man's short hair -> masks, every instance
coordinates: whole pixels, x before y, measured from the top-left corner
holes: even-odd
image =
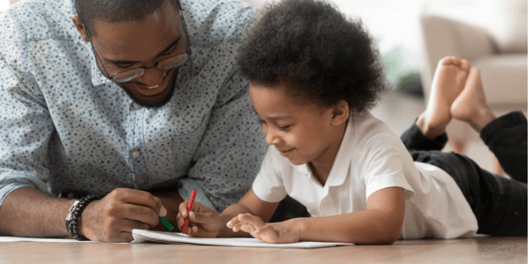
[[[141,21],[160,7],[165,0],[75,0],[75,5],[79,18],[83,23],[85,28],[90,29],[90,34],[96,35],[93,25],[95,20],[99,20],[110,23],[133,21]],[[178,5],[178,0],[167,0],[175,5],[175,9]]]

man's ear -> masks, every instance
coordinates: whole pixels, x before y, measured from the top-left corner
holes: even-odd
[[[72,21],[81,36],[81,37],[85,42],[89,42],[90,40],[83,24],[80,19],[77,15],[73,15],[75,16],[72,16]]]
[[[350,113],[349,107],[348,103],[344,100],[340,100],[333,108],[332,115],[332,121],[331,121],[333,125],[340,125],[348,120]]]

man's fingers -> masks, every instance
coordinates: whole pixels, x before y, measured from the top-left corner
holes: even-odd
[[[137,221],[130,220],[126,219],[124,219],[121,224],[122,224],[121,229],[120,227],[121,233],[125,232],[126,233],[132,233],[132,230],[135,229],[140,229],[147,230],[151,227],[148,224]]]
[[[121,204],[122,212],[121,217],[132,221],[136,221],[141,222],[153,227],[157,225],[160,221],[158,215],[150,208],[143,206],[132,204]]]
[[[144,191],[131,189],[117,188],[108,195],[113,199],[120,201],[123,203],[141,205],[152,209],[159,216],[165,216],[167,210],[163,206],[160,199],[154,197],[151,193]]]
[[[167,215],[167,209],[163,206],[160,198],[156,197],[153,196],[157,203],[158,205],[156,210],[155,208],[155,212],[157,212],[159,216],[163,216],[163,217]]]

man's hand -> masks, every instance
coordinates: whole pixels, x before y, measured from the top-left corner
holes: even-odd
[[[183,229],[184,221],[185,217],[189,217],[189,223],[187,231],[187,235],[198,237],[217,237],[222,230],[225,229],[225,223],[217,212],[202,204],[198,202],[193,203],[192,209],[189,213],[187,210],[188,201],[181,203],[179,207],[179,212],[176,219],[178,228],[181,230]]]
[[[231,228],[234,232],[238,232],[240,230],[249,233],[254,237],[266,243],[293,243],[302,241],[297,233],[293,231],[292,225],[292,220],[276,223],[264,223],[262,219],[256,216],[247,213],[245,214],[240,214],[232,219],[227,223],[227,227]]]
[[[159,216],[165,216],[168,212],[163,206],[160,199],[145,191],[130,189],[116,189],[100,200],[94,201],[88,204],[82,214],[79,230],[80,234],[93,241],[116,242],[128,242],[133,240],[132,233],[132,229],[148,229],[155,226],[159,223]]]

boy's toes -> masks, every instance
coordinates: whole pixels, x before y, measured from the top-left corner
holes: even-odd
[[[454,64],[454,59],[452,58],[456,58],[451,56],[447,56],[443,58],[438,62],[438,66],[445,65],[450,65]]]
[[[471,63],[467,60],[463,59],[462,61],[461,59],[461,63],[460,68],[465,71],[468,72],[469,72],[471,67]]]
[[[458,59],[460,58],[454,56],[450,56],[451,62],[452,65],[461,66],[461,59]]]

